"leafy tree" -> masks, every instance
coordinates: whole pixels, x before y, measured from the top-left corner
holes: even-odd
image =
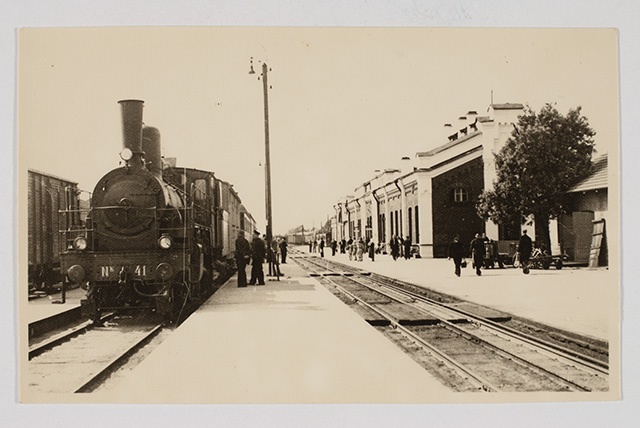
[[[591,157],[594,151],[594,139],[595,133],[590,127],[586,118],[581,115],[581,107],[570,110],[566,116],[561,115],[552,104],[546,104],[538,114],[527,106],[510,137],[495,158],[497,177],[492,191],[486,191],[480,196],[477,206],[477,212],[481,217],[490,219],[499,224],[511,224],[517,218],[524,224],[532,214],[536,224],[536,235],[550,249],[549,220],[558,217],[567,208],[567,191],[578,182],[588,176],[592,169]]]

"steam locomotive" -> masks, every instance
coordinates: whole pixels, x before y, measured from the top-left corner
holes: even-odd
[[[83,312],[95,320],[105,311],[147,308],[168,320],[177,320],[185,307],[198,303],[212,292],[216,278],[230,262],[236,236],[240,230],[250,235],[255,226],[255,221],[245,208],[231,185],[216,178],[213,172],[162,164],[159,129],[143,125],[143,100],[124,100],[119,102],[122,110],[123,146],[120,156],[125,165],[107,172],[95,185],[85,223],[82,227],[67,223],[61,230],[65,247],[60,256],[61,269],[65,281],[87,288],[87,298],[82,301]],[[70,212],[61,212],[64,217],[73,217]]]

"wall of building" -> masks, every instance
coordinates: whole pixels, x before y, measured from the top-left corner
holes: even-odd
[[[448,245],[455,234],[459,234],[463,243],[466,247],[477,232],[484,232],[486,223],[477,215],[475,205],[477,198],[484,189],[483,164],[482,158],[478,157],[456,168],[437,176],[432,179],[433,199],[433,257],[447,257]],[[464,202],[454,202],[453,192],[455,188],[464,188],[467,192],[468,200]]]
[[[570,205],[571,209],[569,213],[561,215],[558,221],[558,238],[561,251],[569,256],[569,261],[580,263],[587,263],[589,259],[592,231],[593,233],[593,220],[606,219],[606,215],[608,208],[608,189],[599,189],[596,190],[573,194]]]

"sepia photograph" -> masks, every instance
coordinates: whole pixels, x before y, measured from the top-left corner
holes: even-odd
[[[24,402],[239,403],[417,403],[472,401],[607,400],[619,398],[619,257],[617,59],[615,29],[154,28],[62,29],[21,29],[19,33],[18,98],[19,159],[22,244],[28,252],[20,318],[25,340],[21,341],[20,396]]]
[[[630,373],[622,369],[624,285],[623,276],[621,102],[620,31],[613,27],[507,27],[248,25],[137,25],[83,26],[24,26],[15,29],[15,403],[23,414],[44,404],[81,409],[151,409],[159,404],[181,409],[248,410],[246,423],[282,405],[318,414],[337,405],[364,415],[368,406],[406,406],[418,415],[463,409],[481,414],[493,406],[522,406],[531,423],[544,424],[535,406],[599,407],[624,400],[623,387]],[[388,426],[374,421],[349,426]],[[333,423],[337,415],[315,420]]]

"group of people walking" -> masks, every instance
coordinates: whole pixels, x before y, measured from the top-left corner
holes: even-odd
[[[476,233],[474,239],[470,242],[469,251],[471,255],[472,262],[477,277],[482,275],[481,269],[484,264],[486,253],[486,243],[491,242],[484,233]],[[453,260],[455,268],[455,276],[461,276],[461,268],[466,266],[464,247],[460,241],[460,236],[456,234],[449,246],[448,257]],[[528,273],[527,265],[533,249],[532,240],[528,235],[526,230],[524,230],[519,242],[518,249],[520,263],[525,273]]]
[[[248,285],[265,285],[264,274],[262,265],[268,257],[266,240],[262,237],[259,232],[255,231],[251,244],[244,236],[243,232],[239,232],[235,243],[236,247],[235,255],[238,272],[238,287],[244,287]],[[363,261],[365,252],[373,262],[376,254],[381,252],[383,245],[376,246],[373,239],[369,238],[366,243],[362,238],[346,240],[342,239],[339,243],[335,240],[331,241],[330,246],[333,257],[339,249],[341,254],[348,254],[349,260],[358,261]],[[472,265],[477,276],[481,276],[487,250],[485,245],[491,241],[484,233],[476,233],[469,246],[468,251],[471,255]],[[459,235],[456,234],[449,245],[448,257],[453,260],[455,268],[454,272],[456,276],[461,276],[461,269],[466,266],[465,256],[466,252]],[[394,261],[403,257],[407,259],[411,258],[411,241],[409,237],[404,238],[393,236],[389,243],[390,252]],[[519,241],[518,249],[519,259],[524,272],[528,272],[527,266],[533,250],[532,241],[525,229]],[[282,264],[286,264],[287,250],[288,245],[285,238],[277,238],[272,241],[271,247],[276,267],[276,274],[280,275],[278,264],[279,257]],[[324,258],[325,239],[321,238],[320,240],[309,241],[309,252],[317,252]],[[247,283],[246,266],[250,262],[252,266],[250,279]]]
[[[331,240],[330,247],[334,257],[337,253],[349,255],[349,260],[358,261],[363,261],[365,253],[373,262],[375,259],[375,254],[379,254],[383,252],[384,244],[380,243],[377,246],[372,238],[366,239],[360,238],[350,240],[343,239],[339,241]],[[394,260],[401,258],[410,259],[412,254],[410,237],[403,238],[394,236],[389,243],[390,252]],[[324,257],[324,238],[319,241],[308,241],[309,252],[314,253],[319,252],[321,257]]]
[[[411,258],[411,241],[408,235],[405,240],[400,237],[395,236],[391,239],[389,244],[393,261],[403,257],[407,260]]]
[[[373,242],[370,238],[366,244],[365,244],[364,240],[362,238],[355,240],[349,239],[349,241],[346,241],[345,250],[348,254],[350,260],[359,261],[363,261],[365,251],[367,251],[368,256],[373,262],[374,258],[374,251],[370,248],[374,248]]]
[[[254,231],[254,235],[251,243],[244,237],[244,233],[240,231],[235,242],[235,258],[238,271],[238,287],[245,287],[248,285],[265,285],[263,264],[268,257],[267,250],[266,237],[261,237],[259,231]],[[285,238],[277,238],[272,241],[271,248],[271,254],[274,258],[274,263],[276,271],[275,275],[280,275],[278,263],[278,255],[282,264],[286,264],[287,251],[288,245]],[[246,267],[250,262],[252,266],[250,281],[247,284],[246,271]]]

